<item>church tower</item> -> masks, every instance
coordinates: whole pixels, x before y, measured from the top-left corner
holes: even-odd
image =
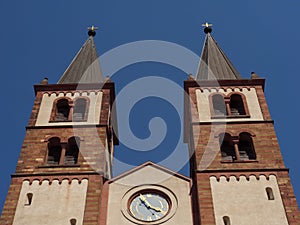
[[[112,179],[111,174],[114,146],[118,144],[115,107],[115,84],[108,79],[103,78],[94,42],[96,28],[92,26],[89,30],[89,37],[61,77],[57,84],[49,84],[46,78],[38,85],[34,86],[36,96],[16,170],[12,177],[10,187],[0,220],[0,225],[54,225],[130,225],[134,224],[149,225],[300,225],[300,214],[290,181],[288,170],[284,165],[274,128],[274,123],[270,115],[264,94],[265,81],[253,72],[250,79],[243,79],[211,35],[212,29],[206,22],[204,31],[206,36],[195,80],[191,75],[184,83],[185,96],[184,107],[185,125],[184,140],[188,144],[190,156],[190,178],[149,161]]]
[[[114,85],[109,79],[103,79],[94,42],[95,27],[91,27],[88,32],[89,36],[84,44],[60,79],[57,84],[48,84],[48,80],[44,79],[40,84],[34,86],[36,96],[29,123],[26,129],[26,134],[15,173],[12,176],[11,183],[0,221],[0,225],[17,225],[42,224],[46,225],[61,224],[78,225],[99,224],[99,213],[101,209],[101,195],[104,182],[111,177],[111,172],[113,152],[113,147],[117,142],[111,124],[116,122],[113,105],[115,96]]]
[[[205,30],[206,35],[196,79],[191,76],[185,81],[184,86],[187,96],[185,100],[185,140],[188,144],[191,157],[190,165],[194,188],[193,195],[194,215],[198,215],[195,224],[208,225],[255,225],[271,224],[282,225],[300,225],[300,218],[299,211],[290,181],[288,170],[284,164],[274,129],[274,122],[270,115],[264,94],[264,87],[265,81],[253,72],[250,79],[243,79],[211,35],[212,29],[209,24],[205,24]]]

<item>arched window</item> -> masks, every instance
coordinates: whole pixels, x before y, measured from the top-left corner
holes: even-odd
[[[226,225],[231,225],[230,220],[231,219],[227,216],[224,216],[223,219],[223,224]]]
[[[62,98],[63,99],[59,99],[56,103],[56,108],[55,121],[68,121],[69,118],[70,108],[68,99]]]
[[[239,140],[238,144],[239,154],[241,160],[255,160],[256,158],[255,149],[254,151],[253,141],[251,135],[248,133],[244,132],[239,135]]]
[[[79,98],[75,100],[73,114],[73,121],[81,121],[86,119],[87,107],[87,100],[84,98]]]
[[[242,97],[240,94],[233,94],[232,96],[231,94],[229,106],[230,106],[230,114],[233,116],[242,115],[246,115],[246,113]]]
[[[80,143],[80,138],[78,137],[70,137],[68,141],[66,152],[64,160],[66,165],[68,165],[77,164],[78,160],[79,149]]]
[[[212,96],[212,100],[214,116],[225,116],[227,115],[226,104],[225,105],[224,97],[223,96],[219,94],[216,94]]]
[[[25,200],[27,200],[25,205],[27,206],[31,205],[32,201],[33,195],[32,193],[27,193],[26,195],[27,199]]]
[[[269,201],[270,200],[274,200],[275,199],[274,196],[272,188],[268,187],[266,189],[266,193]]]
[[[219,140],[221,148],[222,160],[235,160],[236,158],[235,150],[231,135],[227,133],[224,134],[224,133],[219,136]]]
[[[48,149],[47,164],[54,165],[59,164],[61,156],[61,152],[62,150],[60,142],[60,138],[56,137],[52,137],[54,138],[49,139],[48,145]]]

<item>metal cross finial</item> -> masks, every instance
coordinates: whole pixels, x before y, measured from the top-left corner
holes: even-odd
[[[90,31],[94,31],[99,29],[99,28],[94,26],[93,24],[91,27],[88,27],[89,32]]]
[[[212,32],[212,28],[213,24],[209,24],[207,21],[206,23],[201,25],[206,28],[203,29],[205,30],[203,31],[207,34]]]
[[[98,27],[96,27],[93,25],[90,27],[88,27],[88,35],[94,37],[96,34],[96,30],[98,30]]]
[[[213,26],[213,24],[209,24],[207,21],[204,25],[203,23],[202,26],[208,28]]]

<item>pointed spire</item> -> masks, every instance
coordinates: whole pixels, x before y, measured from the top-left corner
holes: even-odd
[[[97,27],[92,26],[88,28],[88,33],[89,37],[74,58],[58,82],[58,84],[83,83],[100,83],[104,81],[101,70],[99,61],[98,56],[94,42],[94,37],[96,34]]]
[[[212,24],[206,23],[201,26],[205,26],[204,31],[206,33],[206,37],[204,43],[201,56],[197,74],[196,80],[215,80],[238,79],[242,79],[239,73],[222,50],[214,39],[211,34],[212,30]]]

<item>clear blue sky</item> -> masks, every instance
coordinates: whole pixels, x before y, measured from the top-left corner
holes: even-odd
[[[2,127],[1,131],[0,186],[0,204],[1,210],[5,199],[10,181],[10,174],[14,173],[34,99],[33,84],[37,84],[45,77],[49,77],[49,83],[56,83],[76,53],[87,38],[86,27],[94,24],[100,27],[95,40],[99,56],[118,46],[131,42],[145,40],[161,40],[176,43],[200,55],[205,34],[200,24],[207,21],[214,24],[213,36],[229,57],[244,78],[249,78],[252,70],[266,79],[266,86],[265,91],[286,166],[291,169],[290,174],[295,191],[299,203],[300,195],[300,183],[299,179],[300,167],[298,161],[300,157],[299,144],[299,125],[300,105],[297,96],[300,81],[299,74],[300,31],[299,26],[300,16],[299,12],[300,2],[291,0],[285,1],[258,0],[246,1],[235,0],[229,1],[212,0],[208,1],[193,0],[189,1],[158,0],[98,1],[40,1],[36,0],[18,1],[0,1],[1,49],[0,53],[2,88],[2,105],[1,109]],[[128,82],[146,74],[167,74],[166,77],[182,84],[186,77],[184,73],[175,68],[167,68],[157,62],[152,68],[150,63],[141,65],[132,65],[120,71],[113,79],[116,83],[118,92]],[[161,112],[168,110],[172,111],[172,107],[160,100],[154,104],[161,104]],[[154,114],[146,115],[146,122],[154,116],[171,117],[175,120],[178,115],[158,115]],[[154,99],[144,99],[134,111],[144,107]],[[122,145],[115,151],[119,150],[118,157],[123,155]],[[147,137],[147,132],[139,134],[141,139]],[[159,149],[169,149],[170,145],[163,145]],[[133,131],[136,125],[132,123]],[[179,138],[175,131],[175,138]],[[163,158],[165,153],[161,152]]]

